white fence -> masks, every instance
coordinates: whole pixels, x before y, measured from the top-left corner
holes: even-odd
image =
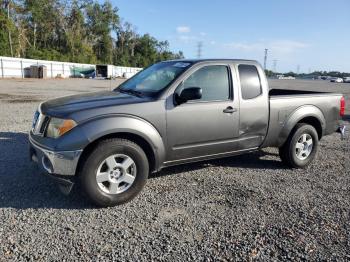
[[[67,77],[73,77],[80,76],[82,71],[96,71],[96,65],[90,64],[85,64],[64,62],[52,61],[41,60],[27,59],[6,57],[0,56],[0,78],[23,78],[30,77],[30,66],[46,66],[46,78]],[[127,67],[123,67],[111,65],[108,65],[109,73],[108,77],[129,77],[139,72],[142,68]]]

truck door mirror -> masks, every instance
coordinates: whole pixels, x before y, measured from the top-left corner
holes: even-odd
[[[186,88],[181,91],[180,95],[176,94],[175,95],[175,99],[177,104],[179,105],[186,102],[190,100],[194,100],[201,99],[202,97],[202,88],[198,87],[188,87],[190,88]]]

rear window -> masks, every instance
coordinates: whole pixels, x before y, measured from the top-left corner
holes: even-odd
[[[238,68],[241,86],[242,98],[246,100],[255,98],[261,95],[262,93],[261,83],[258,72],[256,67],[252,65],[239,65]]]

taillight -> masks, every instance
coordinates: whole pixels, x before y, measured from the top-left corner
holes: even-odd
[[[340,115],[342,118],[345,114],[345,99],[343,96],[340,101]]]

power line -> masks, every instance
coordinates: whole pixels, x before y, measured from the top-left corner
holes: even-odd
[[[273,62],[273,72],[276,73],[277,69],[277,64],[278,60],[276,59],[274,59]]]
[[[266,70],[267,57],[268,53],[268,49],[265,49],[264,58],[264,70]]]

